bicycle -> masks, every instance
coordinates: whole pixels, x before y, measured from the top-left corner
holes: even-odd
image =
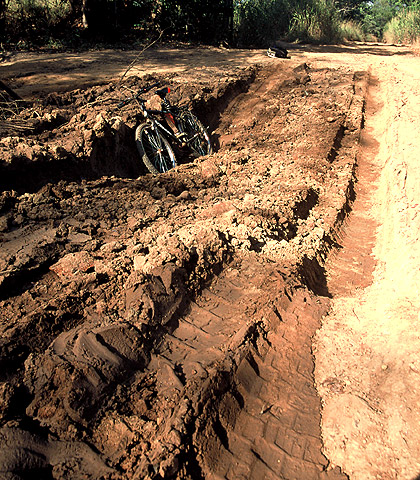
[[[120,102],[116,107],[121,108],[133,101],[137,101],[140,109],[140,116],[144,121],[138,125],[135,131],[135,138],[138,151],[147,170],[154,175],[165,172],[177,166],[176,156],[170,142],[181,148],[187,147],[195,157],[208,155],[212,153],[212,147],[210,137],[205,127],[191,111],[184,107],[172,105],[166,97],[170,92],[170,87],[165,87],[154,92],[161,98],[161,110],[146,109],[146,100],[140,96],[159,86],[159,82],[148,86],[141,87],[137,94]]]

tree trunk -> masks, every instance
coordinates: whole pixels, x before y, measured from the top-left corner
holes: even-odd
[[[82,19],[83,25],[91,36],[96,37],[111,38],[115,31],[116,24],[115,13],[116,15],[115,8],[116,2],[110,2],[107,0],[82,0]]]
[[[7,93],[11,100],[22,100],[22,98],[13,90],[9,87],[2,81],[0,79],[0,90],[4,90]]]
[[[3,42],[5,39],[5,16],[6,4],[6,0],[0,0],[0,42]]]
[[[90,19],[89,10],[89,0],[82,0],[82,23],[84,28],[88,29],[89,27]]]

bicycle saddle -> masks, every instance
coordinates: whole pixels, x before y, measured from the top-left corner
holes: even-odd
[[[166,87],[156,91],[155,93],[162,99],[164,99],[169,92],[170,94],[170,88],[168,87]]]

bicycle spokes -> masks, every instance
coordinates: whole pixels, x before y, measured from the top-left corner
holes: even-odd
[[[164,135],[154,128],[149,124],[141,124],[136,130],[136,134],[137,146],[147,169],[152,173],[162,173],[167,171],[176,166],[176,160],[173,151]]]
[[[146,135],[151,147],[152,152],[151,152],[154,159],[154,162],[160,172],[164,172],[168,169],[165,162],[164,153],[160,136],[154,132],[150,131],[146,133]]]
[[[210,154],[212,149],[210,139],[207,132],[205,128],[197,118],[190,112],[186,112],[181,118],[183,130],[187,133],[188,137],[187,144],[196,154],[201,155],[206,155]]]

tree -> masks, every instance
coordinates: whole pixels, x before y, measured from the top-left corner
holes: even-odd
[[[6,0],[0,0],[0,41],[3,41],[5,37],[5,14],[6,4]]]
[[[402,3],[389,0],[375,0],[372,2],[367,2],[363,8],[362,12],[363,16],[362,23],[365,31],[374,35],[379,38],[381,38],[385,26],[397,13]]]
[[[338,10],[343,18],[353,20],[360,22],[363,18],[363,12],[367,5],[372,2],[369,0],[336,0],[336,3]]]

